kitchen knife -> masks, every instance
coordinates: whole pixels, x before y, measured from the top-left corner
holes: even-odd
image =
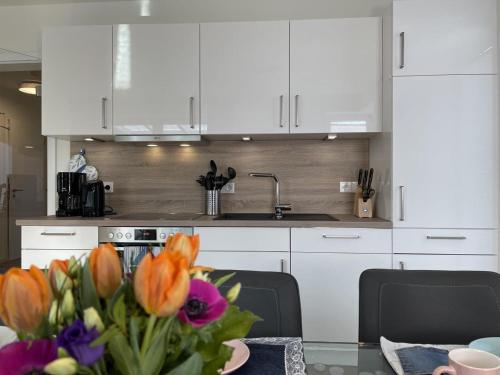
[[[368,179],[368,170],[364,170],[362,184],[362,189],[365,190],[366,188],[367,181]]]
[[[358,186],[361,186],[362,182],[363,174],[363,169],[359,169],[358,176]]]
[[[369,172],[368,183],[366,187],[367,190],[370,190],[371,188],[372,183],[373,179],[374,169],[372,168],[370,168]]]

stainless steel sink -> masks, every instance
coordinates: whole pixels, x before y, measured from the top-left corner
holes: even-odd
[[[226,213],[215,218],[214,220],[250,220],[248,221],[257,220],[269,220],[292,221],[339,221],[335,217],[325,214],[316,214],[294,213],[290,213],[284,214],[283,219],[277,219],[273,213]]]

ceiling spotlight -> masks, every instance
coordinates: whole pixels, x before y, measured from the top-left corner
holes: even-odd
[[[145,146],[150,147],[158,147],[158,145],[156,144],[148,144]]]
[[[25,145],[24,148],[27,149],[34,149],[35,147],[36,146],[29,145]]]
[[[247,136],[243,137],[242,136],[242,141],[243,141],[247,142],[252,140],[252,138]]]
[[[328,140],[333,140],[337,138],[337,134],[328,134],[326,138]]]
[[[20,83],[18,87],[18,90],[22,92],[27,94],[41,96],[41,81],[35,80],[25,80]]]
[[[178,146],[182,147],[190,147],[190,144],[187,144],[183,143]]]
[[[89,142],[93,142],[94,140],[95,139],[88,137],[90,138],[84,138],[85,141]]]

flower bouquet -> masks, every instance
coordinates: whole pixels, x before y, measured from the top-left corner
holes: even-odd
[[[0,349],[0,375],[46,374],[57,375],[85,374],[106,375],[202,375],[218,374],[232,355],[232,348],[223,343],[229,340],[245,337],[258,317],[248,311],[241,311],[234,303],[242,286],[238,282],[223,296],[218,288],[233,275],[227,275],[216,280],[210,278],[211,268],[193,266],[199,250],[199,237],[179,233],[167,241],[165,249],[156,257],[148,253],[141,261],[133,274],[123,275],[119,255],[110,243],[94,249],[85,261],[74,259],[52,261],[46,273],[33,265],[28,271],[15,268],[0,276],[0,318],[17,333],[18,341],[9,344]]]

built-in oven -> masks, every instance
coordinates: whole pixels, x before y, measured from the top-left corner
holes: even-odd
[[[161,251],[162,251],[169,236],[173,236],[176,232],[181,232],[187,235],[193,235],[193,227],[100,227],[98,234],[99,244],[111,243],[118,251],[123,265],[123,269],[126,274],[132,272],[146,254],[151,253],[156,256]]]

